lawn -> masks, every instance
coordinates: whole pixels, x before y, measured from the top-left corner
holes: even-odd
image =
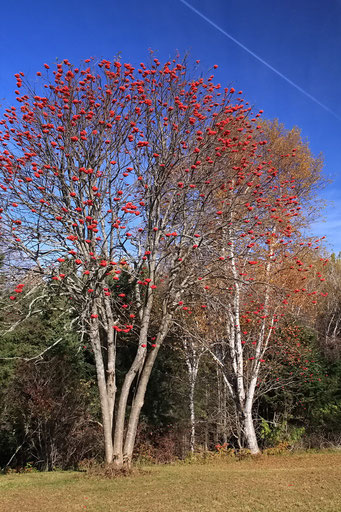
[[[0,476],[0,512],[71,512],[75,511],[98,512],[230,512],[285,512],[298,511],[341,512],[341,453],[333,453],[299,454],[280,456],[264,456],[258,459],[203,464],[156,466],[147,469],[145,473],[110,480],[96,477],[87,477],[84,473],[68,472],[17,474]]]

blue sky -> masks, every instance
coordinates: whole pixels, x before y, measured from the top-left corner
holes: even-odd
[[[187,0],[201,13],[332,111],[334,115],[303,94],[187,7],[179,0],[129,0],[89,1],[61,0],[57,2],[17,0],[2,5],[0,27],[0,104],[12,103],[15,84],[14,73],[21,71],[33,79],[44,63],[52,63],[57,59],[67,58],[76,64],[82,59],[90,56],[110,58],[120,53],[125,61],[136,63],[145,60],[149,48],[155,50],[160,59],[171,57],[176,49],[183,53],[189,51],[192,59],[200,59],[204,72],[214,64],[220,65],[215,74],[217,81],[243,90],[245,99],[264,111],[264,117],[277,118],[289,128],[295,125],[301,128],[303,138],[307,139],[314,154],[323,153],[325,161],[325,174],[335,180],[320,195],[331,202],[324,213],[325,221],[314,224],[313,233],[327,235],[330,250],[341,251],[341,100],[341,4],[340,0],[287,0],[283,2],[271,0]]]

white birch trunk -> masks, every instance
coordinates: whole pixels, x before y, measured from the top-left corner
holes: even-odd
[[[196,421],[195,412],[194,395],[195,391],[195,379],[191,378],[190,383],[189,398],[190,420],[190,452],[194,452],[195,448],[195,444],[196,430],[195,425]]]
[[[189,341],[187,339],[183,339],[183,344],[185,356],[185,360],[187,367],[188,371],[189,383],[189,402],[190,424],[190,451],[194,452],[195,448],[196,428],[195,401],[195,390],[200,361],[201,357],[206,350],[205,348],[195,345],[195,340]]]
[[[250,451],[252,455],[256,455],[260,453],[257,440],[252,414],[252,410],[247,406],[244,411],[243,425],[244,435],[246,440],[247,446]]]

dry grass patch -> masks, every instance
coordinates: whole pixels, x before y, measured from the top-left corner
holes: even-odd
[[[39,473],[18,475],[14,474],[0,477],[0,512],[71,512],[76,511],[97,512],[275,512],[301,511],[312,512],[341,512],[341,453],[318,453],[297,455],[262,457],[257,459],[204,464],[159,466],[148,468],[148,472],[129,477],[110,480],[102,478],[88,478],[85,474],[72,472]]]

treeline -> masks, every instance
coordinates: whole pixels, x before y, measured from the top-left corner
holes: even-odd
[[[81,339],[77,332],[68,330],[69,323],[62,318],[56,300],[38,315],[25,319],[25,309],[18,327],[1,337],[0,350],[1,363],[0,426],[0,464],[3,469],[33,467],[44,470],[76,468],[90,460],[102,461],[103,457],[103,435],[93,353],[87,339]],[[323,302],[313,324],[289,316],[277,334],[268,356],[272,366],[262,376],[266,384],[255,402],[255,425],[261,449],[314,448],[338,446],[341,438],[341,372],[339,320],[337,313],[340,303],[337,284],[341,282],[341,261],[332,255],[325,287],[329,289],[328,303]],[[177,458],[185,458],[191,452],[242,450],[245,446],[239,419],[225,383],[221,366],[212,357],[212,348],[198,342],[184,342],[184,334],[175,329],[167,338],[153,371],[146,396],[136,442],[135,460],[147,462],[168,462]],[[118,379],[122,378],[134,354],[134,341],[127,337],[120,342],[118,353]],[[4,312],[7,297],[2,300]],[[134,397],[134,386],[129,400]]]

